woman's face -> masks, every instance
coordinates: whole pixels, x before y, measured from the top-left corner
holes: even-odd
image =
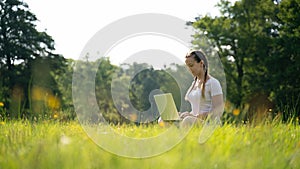
[[[203,61],[197,62],[194,58],[193,56],[186,58],[185,62],[193,76],[200,76],[203,72]]]

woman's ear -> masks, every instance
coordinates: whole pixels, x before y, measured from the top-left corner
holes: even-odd
[[[204,61],[202,60],[201,59],[200,63],[203,67],[204,65]]]

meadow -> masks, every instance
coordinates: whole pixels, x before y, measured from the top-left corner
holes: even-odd
[[[221,127],[217,128],[213,134],[205,144],[198,144],[198,137],[202,127],[200,126],[194,126],[185,138],[178,144],[170,150],[159,155],[147,158],[131,158],[121,157],[104,150],[92,141],[84,131],[82,127],[77,121],[60,123],[62,122],[46,121],[33,123],[26,121],[2,121],[0,124],[0,169],[32,169],[36,168],[41,169],[103,169],[133,169],[137,168],[148,169],[163,169],[167,168],[174,169],[234,169],[238,168],[247,169],[268,169],[300,168],[300,126],[292,123],[270,122],[266,122],[258,125],[244,124],[225,124]],[[135,135],[144,136],[140,133],[156,134],[164,131],[166,126],[153,125],[147,126],[140,126],[125,125],[114,127],[127,135]],[[132,146],[132,151],[140,151],[136,147]]]

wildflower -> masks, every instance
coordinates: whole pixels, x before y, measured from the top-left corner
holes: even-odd
[[[58,113],[55,113],[53,116],[54,119],[57,119],[59,117]]]
[[[4,103],[2,102],[0,102],[0,107],[4,107]]]
[[[160,127],[165,127],[165,125],[163,121],[161,121],[158,123]]]
[[[1,120],[0,125],[5,125],[5,123],[6,122],[2,121]]]
[[[238,116],[240,114],[240,110],[238,109],[234,109],[233,111],[233,115]]]

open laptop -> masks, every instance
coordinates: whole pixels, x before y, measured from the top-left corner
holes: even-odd
[[[180,121],[181,119],[177,110],[173,97],[171,93],[165,93],[167,94],[162,94],[154,95],[154,98],[160,115],[162,120],[165,121]]]

